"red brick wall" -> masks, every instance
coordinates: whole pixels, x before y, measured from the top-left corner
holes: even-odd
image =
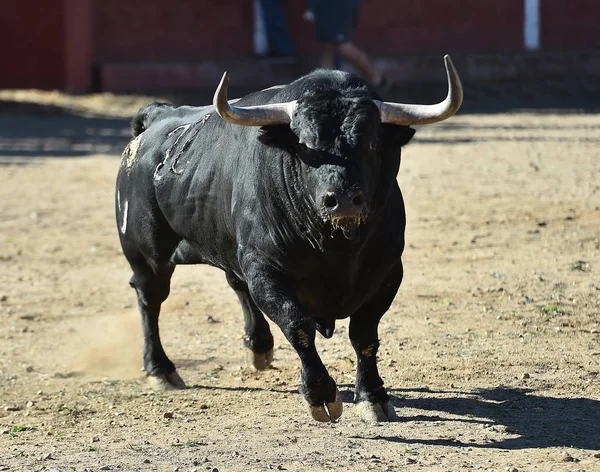
[[[63,0],[65,7],[65,78],[65,90],[72,92],[81,92],[90,91],[92,84],[92,71],[94,56],[93,20],[94,10],[94,0]]]
[[[235,57],[246,57],[253,54],[253,0],[146,0],[140,9],[139,2],[131,0],[97,0],[95,6],[95,56],[97,62],[176,61],[190,61],[208,58]],[[355,41],[372,54],[383,55],[452,52],[484,52],[523,49],[523,0],[502,0],[492,4],[478,0],[405,0],[394,2],[387,0],[363,0]],[[313,38],[313,26],[301,18],[306,6],[306,0],[288,0],[285,4],[289,28],[299,52],[305,55],[315,54],[319,49]]]
[[[253,0],[0,0],[0,51],[4,66],[0,75],[0,87],[84,89],[91,79],[91,64],[153,62],[192,62],[208,59],[249,57],[253,55]],[[356,42],[372,55],[395,56],[418,54],[509,52],[523,50],[523,0],[396,0],[363,0],[358,28],[355,37]],[[600,49],[599,19],[600,15],[600,0],[541,0],[541,50]],[[319,51],[313,37],[313,25],[301,19],[307,0],[287,0],[285,4],[290,28],[300,54],[313,55]],[[87,14],[90,19],[89,42],[82,21]],[[89,4],[89,11],[82,7],[77,2]]]
[[[65,77],[64,48],[64,23],[62,2],[51,2],[55,5],[37,0],[0,1],[0,56],[3,60],[0,75],[0,88],[42,88],[46,89],[61,88],[64,84]]]
[[[480,0],[362,0],[359,22],[354,41],[371,54],[383,55],[456,52],[485,52],[523,50],[523,25],[524,17],[523,0],[484,1]],[[287,10],[290,28],[298,49],[303,53],[314,53],[316,49],[312,25],[301,19],[306,4],[305,0],[287,0]]]
[[[178,61],[190,61],[209,58],[247,56],[253,53],[253,0],[95,0],[95,57],[97,62]]]
[[[541,45],[543,50],[594,49],[600,48],[600,1],[596,0],[541,0]]]

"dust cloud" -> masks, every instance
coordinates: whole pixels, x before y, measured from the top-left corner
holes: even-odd
[[[143,341],[139,316],[137,309],[133,308],[117,314],[103,315],[88,320],[76,328],[80,347],[74,354],[72,363],[69,368],[77,373],[115,380],[138,378],[143,374],[141,370]]]

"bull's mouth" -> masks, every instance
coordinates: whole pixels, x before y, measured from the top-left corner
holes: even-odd
[[[366,220],[366,217],[362,215],[350,216],[333,216],[333,215],[325,220],[332,226],[333,231],[331,235],[333,239],[336,230],[340,230],[345,238],[352,241],[358,237],[360,225]]]

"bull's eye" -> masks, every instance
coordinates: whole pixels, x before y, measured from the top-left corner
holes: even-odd
[[[370,147],[369,145],[370,150],[374,150],[376,149],[378,145],[378,141],[377,140],[373,140],[372,142],[371,140]]]

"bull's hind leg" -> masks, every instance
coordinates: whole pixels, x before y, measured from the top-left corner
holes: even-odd
[[[245,332],[244,343],[245,347],[249,350],[249,359],[253,366],[258,370],[264,370],[270,366],[273,360],[273,348],[274,344],[272,335],[269,326],[262,313],[258,308],[252,299],[249,293],[247,284],[230,272],[226,273],[227,281],[238,297],[244,313],[244,328]]]
[[[141,256],[133,259],[129,258],[134,273],[129,284],[136,290],[138,301],[138,306],[141,317],[144,340],[143,367],[149,376],[149,380],[154,388],[159,389],[185,388],[185,384],[177,372],[175,366],[167,356],[161,343],[159,332],[159,317],[161,305],[169,294],[171,277],[174,270],[174,265],[166,265],[160,268],[151,268]]]
[[[349,336],[357,357],[357,369],[355,391],[355,400],[357,404],[357,411],[362,418],[367,421],[396,421],[397,417],[394,408],[391,404],[389,396],[385,389],[377,367],[377,352],[379,347],[378,326],[381,318],[389,308],[397,292],[402,280],[403,271],[400,263],[374,296],[356,312],[350,317]]]

